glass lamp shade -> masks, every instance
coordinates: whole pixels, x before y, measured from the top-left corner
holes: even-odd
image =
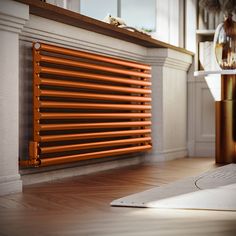
[[[215,33],[214,40],[214,45],[216,60],[221,69],[236,69],[236,22],[232,20],[232,16],[233,15],[229,14],[225,21],[218,26]]]

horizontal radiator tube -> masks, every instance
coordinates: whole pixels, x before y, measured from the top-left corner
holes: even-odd
[[[83,88],[95,90],[110,91],[116,91],[126,93],[132,93],[147,94],[151,94],[151,90],[149,89],[141,88],[143,89],[137,88],[130,88],[122,86],[101,85],[92,83],[75,82],[62,80],[49,79],[45,78],[40,78],[40,85],[58,86],[62,87],[77,88]]]
[[[87,93],[79,92],[70,92],[51,90],[40,90],[36,96],[46,96],[53,97],[72,98],[82,98],[91,99],[106,100],[111,101],[109,100],[116,101],[123,101],[146,102],[151,102],[151,97],[132,96],[122,95],[104,94]]]
[[[36,59],[37,60],[41,62],[55,63],[55,64],[71,66],[76,67],[89,69],[94,70],[109,72],[126,75],[133,76],[141,77],[145,78],[149,78],[152,76],[148,73],[140,72],[137,71],[117,68],[105,66],[97,65],[89,63],[82,62],[65,59],[54,57],[46,56],[42,55],[38,55]]]
[[[43,72],[55,75],[60,75],[67,76],[75,78],[80,78],[92,79],[96,81],[103,81],[117,83],[133,85],[148,86],[152,85],[151,84],[151,82],[147,80],[150,80],[148,79],[143,80],[132,78],[128,78],[118,77],[113,75],[109,75],[97,74],[87,72],[75,71],[73,71],[72,75],[70,72],[68,75],[68,71],[59,69],[52,68],[42,67],[38,66],[35,66],[35,73],[37,73],[38,74]]]
[[[94,109],[100,109],[119,110],[149,110],[151,109],[151,105],[139,105],[121,104],[108,104],[90,103],[84,103],[66,102],[62,102],[44,101],[40,101],[39,103],[39,107],[42,108],[75,108]]]
[[[90,119],[108,119],[106,118],[115,119],[123,119],[136,118],[138,119],[151,118],[151,113],[38,113],[38,116],[34,117],[37,119],[85,119],[83,118]]]
[[[149,126],[151,125],[151,121],[134,121],[130,122],[110,122],[92,123],[81,123],[59,124],[38,124],[37,127],[38,127],[37,130],[40,131],[60,130],[82,129],[104,128],[112,128],[116,127],[116,128],[135,127]]]
[[[39,141],[42,142],[60,141],[86,139],[92,138],[92,139],[96,138],[113,137],[124,137],[142,135],[149,134],[151,133],[151,129],[140,129],[138,130],[129,130],[119,131],[99,132],[90,133],[74,134],[70,134],[50,135],[43,135],[39,136]]]
[[[139,63],[123,60],[121,59],[104,56],[91,53],[79,51],[71,49],[50,45],[45,44],[35,43],[34,47],[35,47],[36,50],[41,50],[49,52],[57,53],[59,54],[68,55],[76,57],[80,57],[109,63],[125,66],[146,70],[150,70],[152,68],[148,65],[144,65]]]
[[[42,73],[56,75],[72,77],[81,77],[82,72],[77,71],[73,71],[69,70],[60,69],[45,67],[37,67],[37,71],[35,72],[40,73]],[[139,76],[138,79],[139,77],[146,78],[150,78],[150,75],[145,75],[147,76]],[[111,76],[110,77],[111,79]]]
[[[145,142],[149,142],[151,141],[151,137],[144,137],[140,138],[127,139],[117,140],[107,141],[95,142],[79,144],[66,145],[47,147],[40,147],[40,150],[41,154],[51,153],[69,151],[80,150],[90,148],[109,147],[119,146],[124,145],[135,144],[139,143],[140,144]]]
[[[72,162],[94,158],[106,157],[119,155],[133,153],[145,151],[149,150],[153,147],[150,145],[141,145],[143,146],[139,146],[124,148],[109,150],[104,151],[94,152],[83,154],[70,155],[66,156],[58,157],[47,158],[43,158],[40,160],[41,164],[39,165],[44,166],[53,165],[57,164],[61,164],[65,163]]]

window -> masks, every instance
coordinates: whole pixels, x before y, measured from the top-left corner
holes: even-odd
[[[155,31],[156,15],[156,0],[145,0],[147,1],[139,0],[46,0],[46,2],[62,7],[66,8],[72,11],[78,12],[84,15],[94,18],[98,20],[102,20],[109,14],[116,17],[116,16],[121,17],[125,21],[127,25],[141,29],[141,28],[146,29],[151,31]]]
[[[80,13],[99,20],[103,20],[106,16],[107,14],[111,14],[113,16],[117,16],[117,0],[94,0],[80,0]]]
[[[141,29],[145,29],[153,31],[155,31],[156,13],[156,0],[145,0],[147,1],[139,0],[121,0],[121,18],[123,18],[127,24],[129,26],[130,26]]]

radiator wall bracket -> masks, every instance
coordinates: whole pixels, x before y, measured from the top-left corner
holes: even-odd
[[[41,163],[41,161],[38,154],[39,153],[39,149],[38,146],[39,146],[38,142],[30,141],[29,146],[29,160],[20,160],[20,166],[25,167],[39,167]]]

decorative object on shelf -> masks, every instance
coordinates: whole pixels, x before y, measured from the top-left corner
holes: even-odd
[[[214,61],[211,59],[214,57],[213,52],[213,42],[209,41],[204,41],[206,42],[200,42],[199,45],[199,55],[200,69],[203,69],[207,71],[214,70]]]
[[[126,24],[124,20],[118,17],[111,16],[111,14],[107,14],[107,16],[102,20],[105,22],[112,25],[119,26],[126,26]]]
[[[122,18],[111,16],[111,14],[107,14],[107,16],[102,20],[105,22],[109,24],[114,25],[121,28],[134,32],[136,32],[144,34],[148,36],[150,36],[150,35],[146,30],[142,29],[138,29],[134,27],[128,26],[127,26],[125,22]]]

